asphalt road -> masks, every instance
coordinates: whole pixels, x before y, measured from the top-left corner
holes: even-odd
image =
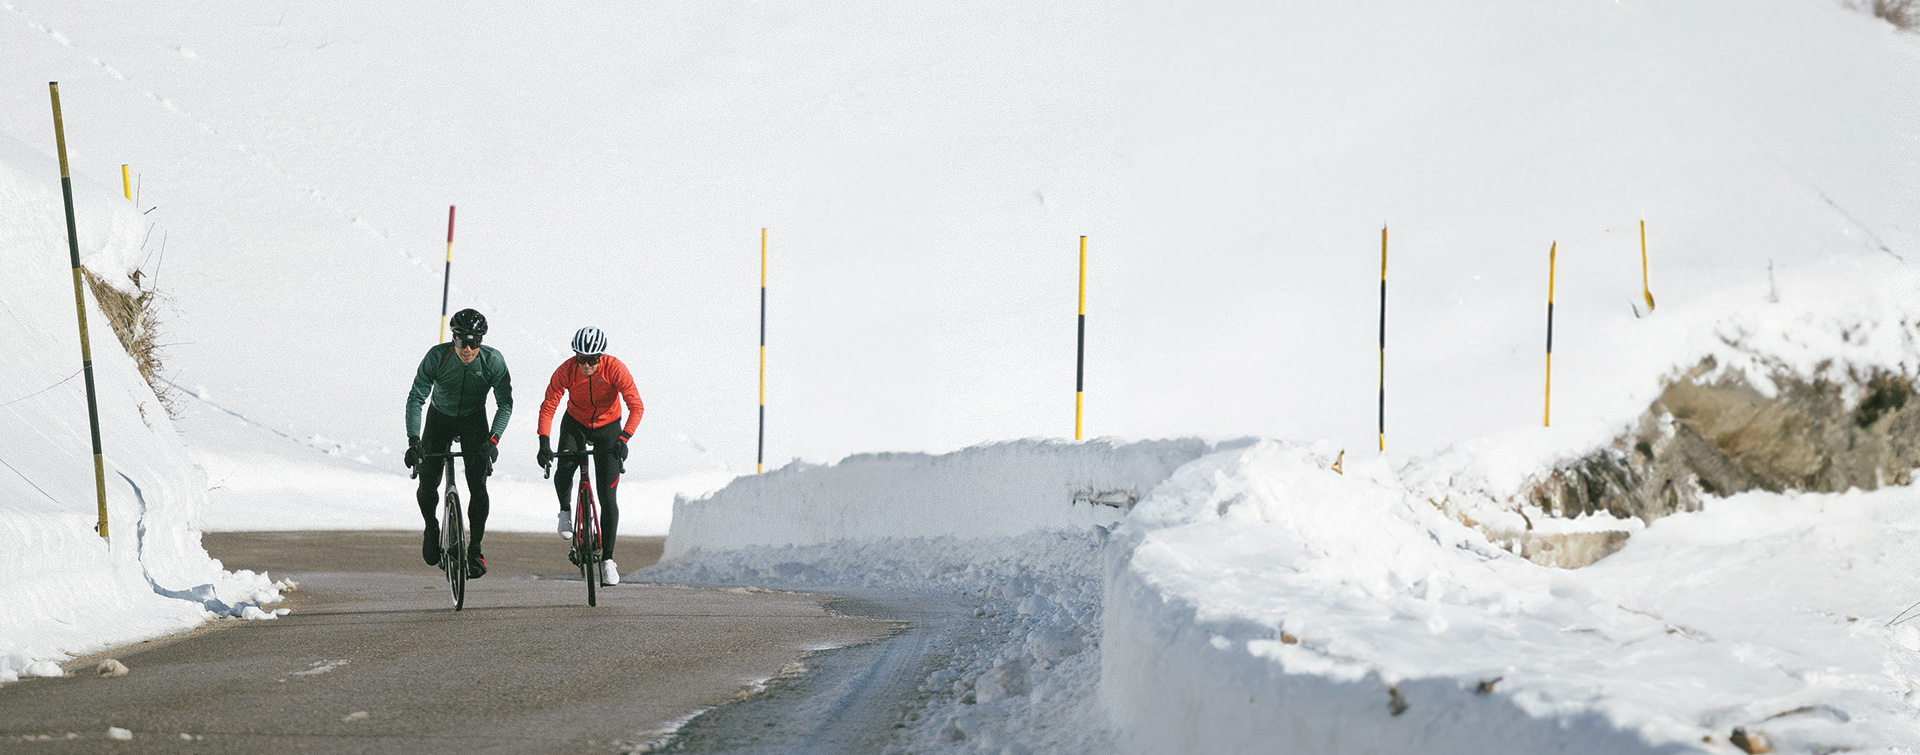
[[[222,628],[126,648],[70,664],[75,676],[0,686],[0,752],[645,752],[698,712],[752,695],[771,680],[805,667],[797,661],[820,649],[867,644],[901,631],[899,622],[833,614],[821,595],[625,584],[602,591],[598,608],[585,606],[585,588],[565,560],[565,542],[552,535],[488,534],[489,576],[468,583],[467,608],[455,613],[439,571],[419,561],[417,533],[230,533],[207,536],[208,549],[231,569],[248,568],[299,581],[284,619],[255,622],[224,621]],[[631,571],[658,558],[660,539],[626,538],[617,559]],[[132,671],[123,678],[103,678],[90,672],[95,659],[120,658]],[[108,740],[108,726],[130,730],[132,741]]]

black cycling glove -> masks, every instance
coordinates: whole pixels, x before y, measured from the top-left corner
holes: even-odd
[[[416,466],[420,460],[419,441],[419,436],[408,436],[408,448],[404,455],[405,466],[412,468]]]
[[[551,448],[549,435],[542,435],[538,437],[540,446],[536,457],[538,465],[543,468],[548,467],[554,458],[554,454]]]

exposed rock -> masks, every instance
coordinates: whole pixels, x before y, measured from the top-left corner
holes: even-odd
[[[1740,727],[1735,727],[1728,741],[1742,751],[1751,755],[1757,755],[1761,753],[1769,753],[1773,751],[1770,743],[1767,737],[1759,732],[1749,732]]]
[[[1389,695],[1389,711],[1392,716],[1400,716],[1408,710],[1409,706],[1402,694],[1396,685],[1388,687]]]
[[[1920,466],[1920,401],[1915,401],[1915,379],[1886,373],[1859,375],[1847,384],[1782,375],[1770,376],[1775,388],[1771,397],[1736,376],[1707,381],[1717,365],[1709,358],[1667,387],[1633,430],[1608,447],[1555,468],[1527,492],[1528,502],[1553,515],[1569,518],[1602,511],[1620,518],[1634,517],[1649,522],[1672,513],[1699,510],[1703,495],[1726,496],[1750,490],[1832,492],[1909,483],[1912,470]]]

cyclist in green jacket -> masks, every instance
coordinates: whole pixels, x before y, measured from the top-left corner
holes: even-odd
[[[480,549],[490,506],[486,480],[498,455],[497,443],[513,411],[509,371],[499,351],[481,343],[488,327],[485,317],[473,309],[463,309],[450,320],[454,341],[430,347],[418,368],[407,401],[408,450],[404,462],[418,472],[417,502],[425,522],[422,555],[428,565],[437,565],[440,557],[439,526],[435,515],[444,459],[422,459],[422,453],[445,453],[455,438],[460,439],[470,500],[468,516],[471,526],[468,579],[483,577],[487,569]],[[493,391],[496,412],[489,426],[484,403],[488,390]],[[431,396],[431,411],[427,411],[422,431],[422,409]]]

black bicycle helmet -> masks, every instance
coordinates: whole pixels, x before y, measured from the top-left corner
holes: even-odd
[[[450,328],[454,338],[480,337],[487,333],[488,327],[486,318],[476,310],[469,308],[456,313],[451,317]]]

